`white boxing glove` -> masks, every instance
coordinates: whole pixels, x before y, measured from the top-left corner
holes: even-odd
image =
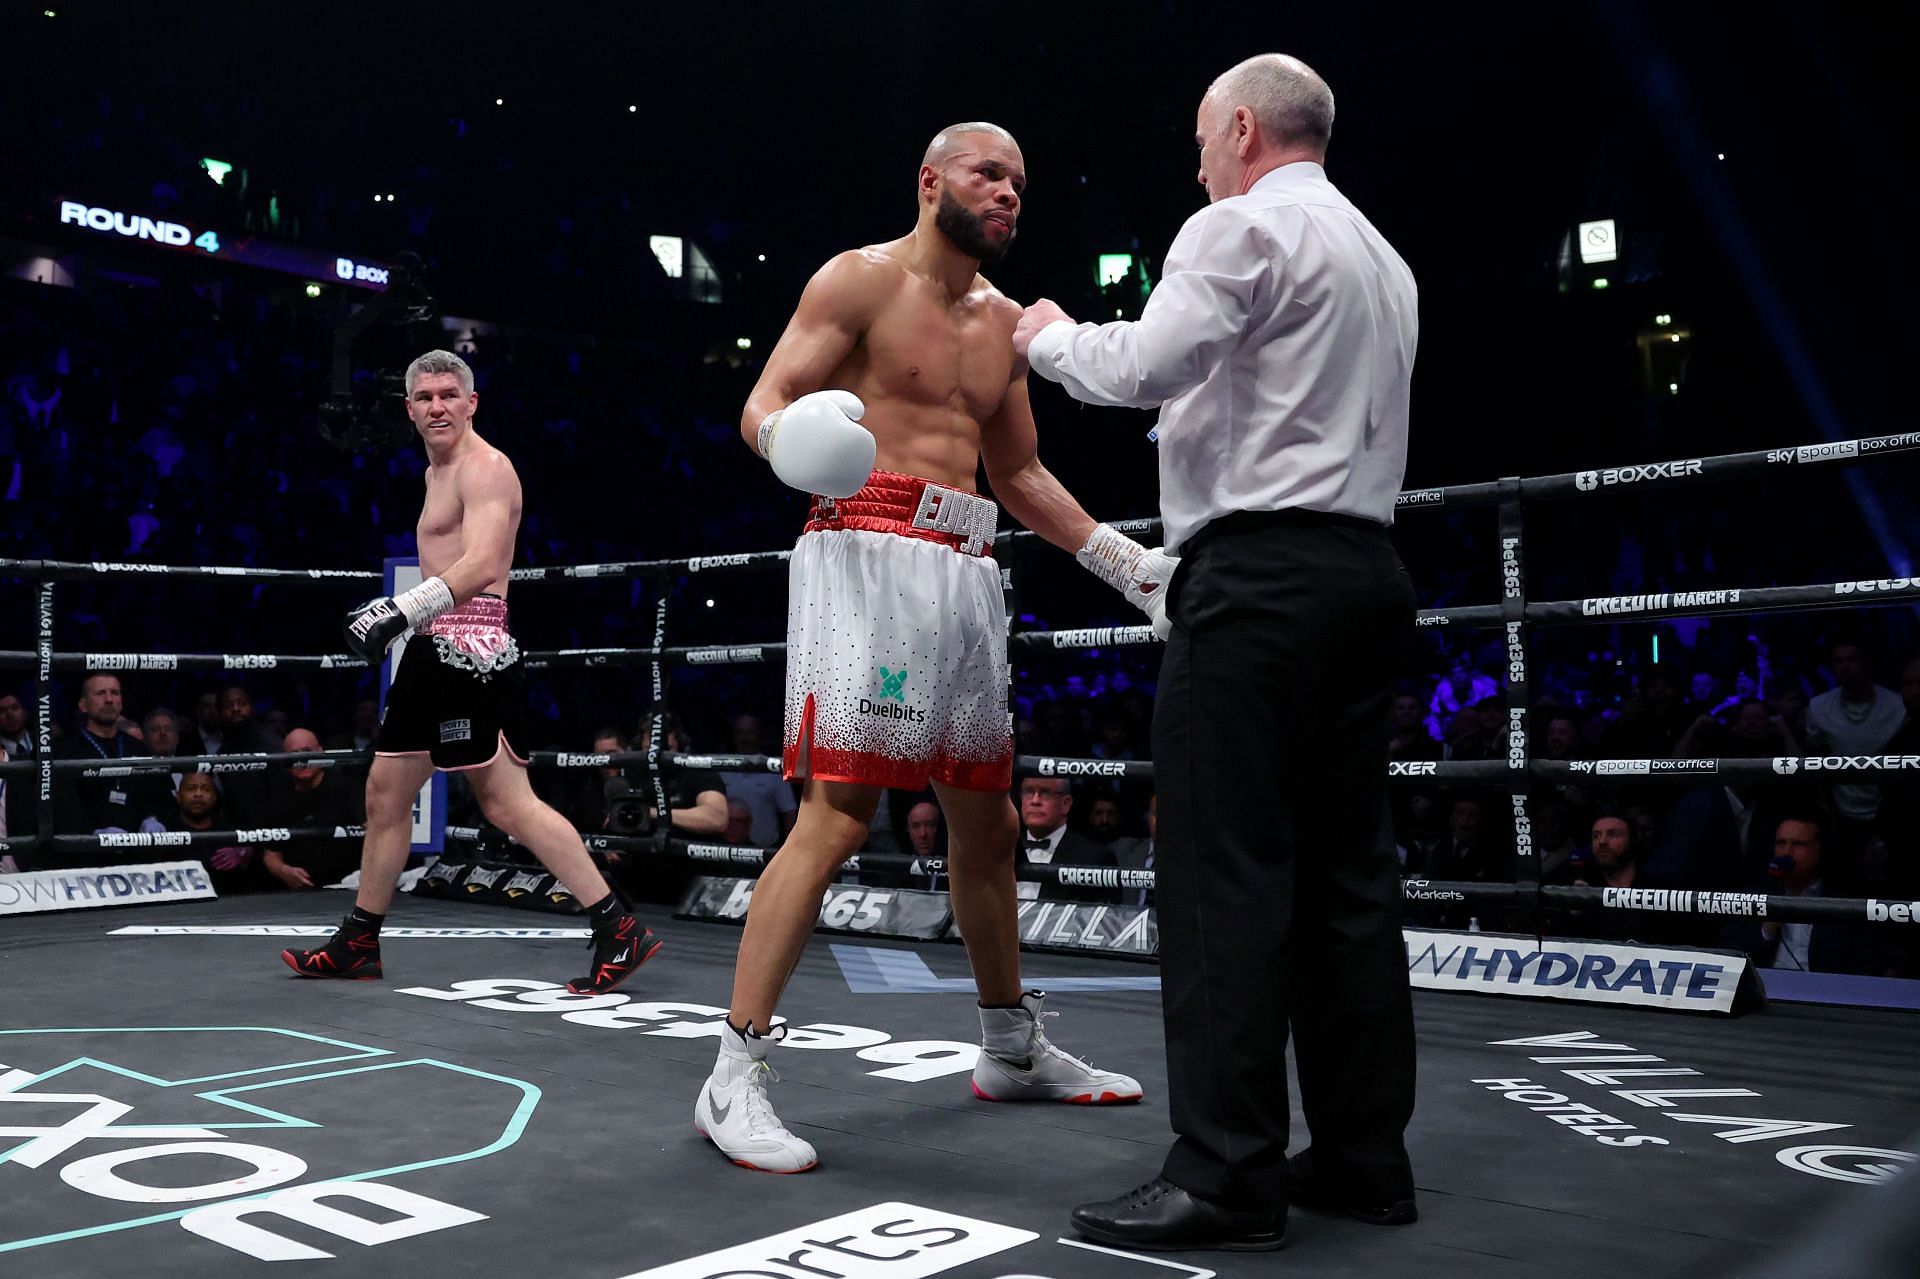
[[[756,447],[783,483],[807,493],[834,498],[849,498],[864,487],[874,467],[877,445],[872,433],[858,424],[865,405],[851,391],[827,390],[807,394],[769,415],[760,425]]]
[[[1178,564],[1177,557],[1169,556],[1160,548],[1146,548],[1107,524],[1098,525],[1075,556],[1078,562],[1120,592],[1147,615],[1156,637],[1164,641],[1168,638],[1172,624],[1166,613],[1168,587]]]

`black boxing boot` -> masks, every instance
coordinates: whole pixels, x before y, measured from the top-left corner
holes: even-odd
[[[566,989],[573,994],[599,994],[611,991],[621,984],[659,949],[662,943],[629,912],[616,894],[611,891],[587,910],[592,927],[593,968],[588,976],[568,982]]]
[[[370,913],[356,905],[348,914],[331,939],[320,948],[302,951],[290,949],[282,951],[282,960],[298,974],[305,977],[357,980],[378,980],[383,976],[378,933],[385,916]]]

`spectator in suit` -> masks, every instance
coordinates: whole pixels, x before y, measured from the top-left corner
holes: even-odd
[[[1153,870],[1155,861],[1155,842],[1157,838],[1157,794],[1149,797],[1146,813],[1147,836],[1143,838],[1121,838],[1111,845],[1118,866],[1123,869]],[[1122,890],[1122,903],[1144,909],[1151,903],[1151,890],[1146,888]]]
[[[1450,812],[1447,836],[1427,860],[1427,874],[1430,879],[1449,881],[1511,882],[1512,869],[1498,839],[1487,830],[1481,802],[1475,798],[1463,796],[1455,799]]]
[[[57,826],[61,833],[160,830],[159,818],[168,808],[165,779],[152,777],[88,778],[56,773],[54,791]],[[122,693],[120,678],[110,673],[89,671],[83,679],[78,707],[84,718],[79,730],[54,747],[54,758],[113,763],[146,754],[143,743],[120,729]]]
[[[1017,855],[1018,864],[1109,866],[1117,865],[1112,849],[1070,829],[1067,823],[1074,802],[1068,781],[1057,777],[1030,777],[1021,782],[1020,803],[1023,832]],[[1117,888],[1070,887],[1021,881],[1016,886],[1019,897],[1118,904],[1121,896]]]
[[[1739,920],[1730,928],[1730,940],[1748,953],[1757,966],[1791,971],[1857,973],[1870,971],[1865,938],[1857,927],[1769,919],[1762,921]],[[1773,852],[1766,879],[1754,890],[1777,896],[1808,898],[1822,896],[1825,834],[1832,821],[1809,811],[1781,821],[1774,827]]]
[[[193,711],[193,724],[182,733],[181,750],[184,755],[213,755],[221,753],[224,736],[224,729],[220,706],[220,694],[210,690],[201,693],[196,699]]]

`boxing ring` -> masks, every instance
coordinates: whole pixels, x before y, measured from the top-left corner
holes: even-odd
[[[963,1083],[975,1051],[965,955],[938,934],[861,928],[862,909],[826,916],[782,1003],[794,1029],[779,1054],[782,1116],[822,1149],[820,1170],[800,1178],[748,1177],[711,1151],[689,1123],[727,1003],[736,931],[660,908],[639,910],[668,946],[622,993],[575,997],[562,989],[584,950],[585,921],[513,908],[494,892],[408,899],[387,927],[384,983],[298,982],[278,963],[279,938],[330,933],[344,900],[324,892],[10,914],[0,892],[0,1272],[41,1275],[132,1275],[162,1264],[245,1272],[268,1260],[338,1260],[369,1274],[545,1272],[571,1276],[875,1275],[1054,1276],[1344,1274],[1909,1273],[1914,1242],[1854,1235],[1805,1259],[1792,1251],[1828,1218],[1920,1221],[1911,1167],[1920,1148],[1920,1020],[1907,1011],[1780,1002],[1731,1018],[1575,998],[1476,998],[1416,988],[1420,1100],[1408,1139],[1422,1201],[1419,1225],[1389,1231],[1295,1209],[1282,1259],[1210,1254],[1140,1256],[1083,1244],[1063,1229],[1072,1204],[1152,1175],[1168,1141],[1156,978],[1138,961],[1061,944],[1027,958],[1028,984],[1054,990],[1071,1044],[1142,1079],[1146,1102],[1121,1108],[995,1106],[972,1099]],[[1540,602],[1526,594],[1526,504],[1858,464],[1920,450],[1919,434],[1402,492],[1400,511],[1490,509],[1498,522],[1499,601],[1421,612],[1420,627],[1496,629],[1508,649],[1505,709],[1515,748],[1504,760],[1395,765],[1395,785],[1459,782],[1503,790],[1511,806],[1520,868],[1512,884],[1408,882],[1410,902],[1454,901],[1526,914],[1618,910],[1724,915],[1727,894],[1676,890],[1654,899],[1540,884],[1528,813],[1533,789],[1597,776],[1649,786],[1820,775],[1846,782],[1920,770],[1909,757],[1552,761],[1527,756],[1529,635],[1545,626],[1914,602],[1920,583],[1903,578]],[[50,759],[53,671],[365,668],[346,655],[79,653],[55,649],[59,583],[153,576],[367,588],[373,572],[0,561],[0,575],[33,583],[38,645],[0,660],[36,675],[39,758],[0,767],[34,789],[42,832],[53,832],[53,776],[362,763],[353,751],[94,762]],[[653,585],[650,645],[527,652],[530,670],[646,665],[661,709],[674,667],[778,662],[783,644],[668,645],[677,588],[704,575],[762,572],[787,558],[775,552],[514,570],[517,584],[637,577]],[[50,833],[5,841],[15,859],[173,857],[244,838],[356,838],[354,828],[114,836]],[[650,752],[534,754],[533,767],[563,770],[646,763],[663,812],[665,770],[777,768],[769,757],[666,752],[657,719]],[[1770,897],[1744,905],[1777,920],[1911,928],[1914,912],[1864,899]],[[747,877],[773,850],[590,833],[594,850],[675,857]],[[1015,649],[1063,653],[1153,642],[1145,626],[1015,631]],[[1015,772],[1151,780],[1152,763],[1021,755]],[[1151,888],[1151,873],[1036,865],[1021,877],[1054,884]],[[141,900],[97,873],[70,905]],[[1577,996],[1575,990],[1527,991],[1485,967],[1493,993]],[[1014,532],[996,540],[1005,567],[1030,537]],[[861,868],[912,861],[862,855]]]

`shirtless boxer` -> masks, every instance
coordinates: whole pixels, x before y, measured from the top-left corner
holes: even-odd
[[[1039,462],[1025,376],[1009,342],[1021,310],[978,274],[981,262],[999,259],[1014,238],[1025,178],[1020,148],[1001,127],[978,123],[953,126],[932,141],[918,173],[918,223],[907,237],[838,255],[812,279],[745,408],[741,433],[784,482],[815,495],[811,518],[791,557],[784,750],[785,776],[805,780],[797,825],[757,882],[738,957],[730,1011],[717,1062],[695,1105],[695,1126],[736,1163],[761,1171],[798,1172],[815,1166],[815,1149],[783,1127],[767,1100],[774,1006],[809,937],[829,880],[864,841],[882,788],[922,789],[930,780],[950,824],[951,899],[979,992],[984,1048],[972,1077],[975,1095],[990,1101],[1133,1102],[1142,1095],[1135,1079],[1098,1069],[1055,1048],[1043,1032],[1042,992],[1021,991],[1013,852],[1019,826],[1009,797],[1012,758],[1004,601],[991,547],[998,511],[974,490],[981,461],[994,491],[1022,523],[1087,564],[1159,621],[1172,561],[1093,521]]]
[[[471,369],[457,354],[434,350],[414,360],[406,372],[407,410],[429,453],[425,503],[416,529],[423,582],[394,597],[371,600],[348,613],[345,624],[348,647],[375,665],[403,632],[414,631],[390,688],[366,788],[366,826],[357,903],[329,943],[312,951],[283,951],[283,960],[302,976],[371,979],[381,976],[379,930],[408,857],[413,798],[435,770],[465,771],[487,819],[533,852],[586,908],[593,932],[593,969],[566,987],[573,993],[601,993],[615,988],[656,951],[660,943],[620,904],[568,822],[533,792],[526,773],[520,652],[509,630],[505,596],[521,510],[521,487],[510,460],[471,429],[477,402]]]

